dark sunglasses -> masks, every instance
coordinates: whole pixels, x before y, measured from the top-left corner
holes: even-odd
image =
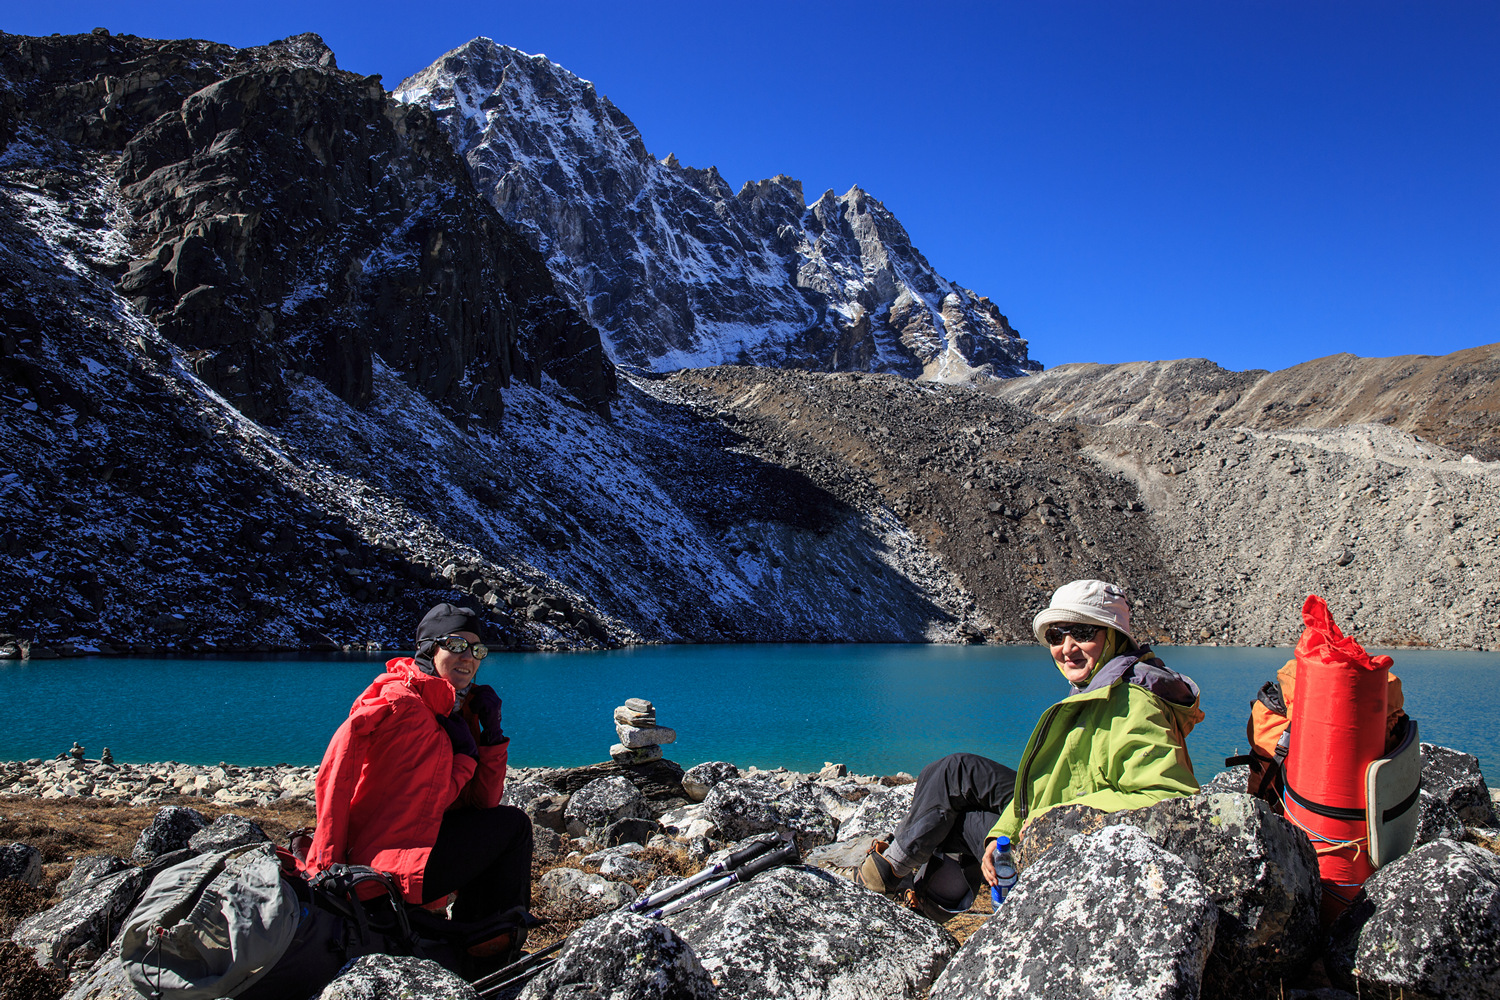
[[[482,660],[487,656],[489,651],[487,647],[481,643],[476,643],[458,635],[450,635],[434,640],[436,645],[454,654],[461,654],[467,651],[477,661]]]
[[[1100,626],[1086,623],[1068,623],[1048,627],[1044,633],[1044,639],[1050,646],[1056,646],[1061,644],[1065,636],[1071,636],[1079,643],[1092,641],[1098,633],[1104,629]]]

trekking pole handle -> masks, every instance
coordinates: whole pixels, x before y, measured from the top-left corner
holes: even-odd
[[[645,912],[727,872],[737,869],[748,861],[773,849],[779,844],[779,840],[759,839],[732,853],[723,861],[717,863],[682,881],[636,900],[626,907],[631,912]]]
[[[795,842],[789,840],[780,848],[755,858],[739,869],[734,873],[738,882],[745,882],[766,869],[794,862],[799,859],[799,853]]]

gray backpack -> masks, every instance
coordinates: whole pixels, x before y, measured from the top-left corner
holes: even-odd
[[[303,906],[282,876],[281,865],[271,844],[262,843],[193,857],[161,872],[132,912],[121,933],[121,957],[129,981],[145,996],[158,995],[171,1000],[206,1000],[239,995],[272,969],[286,952],[298,930]]]

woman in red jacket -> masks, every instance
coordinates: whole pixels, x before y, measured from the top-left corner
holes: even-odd
[[[306,865],[315,872],[337,863],[364,865],[392,874],[408,902],[429,904],[457,892],[452,919],[472,922],[513,907],[529,905],[532,829],[528,816],[517,808],[501,805],[509,741],[501,729],[501,700],[491,687],[473,682],[487,651],[480,639],[481,620],[472,609],[440,603],[426,614],[417,629],[415,657],[396,657],[355,701],[348,719],[337,729],[319,768],[316,785],[316,829]]]

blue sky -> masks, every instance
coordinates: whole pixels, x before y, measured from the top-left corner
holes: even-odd
[[[1037,0],[1031,3],[617,3],[338,2],[0,2],[0,29],[32,35],[95,28],[158,37],[198,36],[245,46],[308,30],[323,35],[346,70],[383,74],[387,88],[477,34],[549,57],[594,83],[636,121],[652,154],[719,169],[732,185],[782,172],[801,179],[809,199],[858,184],[893,210],[940,273],[995,300],[1044,364],[1206,356],[1229,368],[1280,368],[1327,354],[1435,354],[1500,341],[1500,6],[1487,2]]]

